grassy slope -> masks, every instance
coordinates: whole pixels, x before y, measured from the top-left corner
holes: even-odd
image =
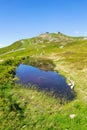
[[[14,58],[12,59],[16,60],[18,56],[19,58],[28,56],[33,57],[33,59],[37,60],[37,62],[42,62],[45,60],[51,60],[54,65],[54,70],[56,70],[62,74],[68,79],[69,77],[74,80],[75,84],[75,88],[74,89],[76,93],[76,98],[72,101],[68,103],[62,104],[60,104],[60,100],[55,98],[48,95],[43,92],[38,92],[37,90],[33,89],[26,89],[14,86],[9,92],[11,96],[13,105],[12,109],[9,113],[9,106],[8,104],[12,104],[10,100],[8,100],[5,110],[0,112],[2,120],[2,124],[0,127],[4,130],[6,127],[8,130],[13,129],[21,129],[28,130],[26,129],[37,130],[39,129],[44,130],[50,130],[48,129],[57,130],[66,130],[64,129],[71,130],[86,130],[87,126],[87,109],[86,111],[87,105],[87,85],[86,81],[87,77],[87,46],[87,41],[82,38],[74,38],[70,37],[60,34],[46,34],[44,37],[42,34],[42,36],[25,40],[19,41],[7,48],[1,49],[0,50],[0,54],[7,53],[5,52],[10,51],[15,48],[15,50],[21,48],[25,48],[25,50],[21,50],[16,52],[11,52],[11,53],[0,56],[0,60],[4,60]],[[18,104],[23,111],[18,111],[20,110],[16,108],[14,104]],[[70,119],[70,114],[74,114],[77,116],[73,119]],[[29,64],[29,60],[27,59],[26,63]],[[36,66],[39,66],[39,64],[36,65],[36,62],[34,62]],[[55,38],[58,38],[55,43]],[[3,103],[2,99],[0,99],[2,104]],[[7,100],[6,96],[4,100]],[[41,61],[38,59],[42,59]],[[6,103],[4,103],[5,107]],[[3,106],[1,103],[0,105]],[[7,118],[4,117],[6,116]],[[9,119],[9,124],[8,122]]]

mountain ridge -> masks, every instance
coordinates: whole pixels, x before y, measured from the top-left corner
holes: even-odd
[[[87,38],[85,37],[74,37],[65,35],[59,32],[53,33],[46,32],[46,33],[41,34],[35,37],[24,39],[19,40],[6,47],[0,48],[0,54],[5,53],[9,51],[13,51],[14,49],[14,51],[21,48],[26,48],[31,44],[47,44],[45,43],[49,44],[48,43],[60,44],[60,48],[62,48],[69,43],[72,43],[73,41],[73,43],[78,41],[87,40]]]

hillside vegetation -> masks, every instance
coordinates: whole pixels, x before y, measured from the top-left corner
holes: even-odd
[[[59,130],[86,130],[87,128],[87,39],[83,37],[72,37],[64,35],[60,33],[49,33],[47,32],[36,37],[28,39],[23,39],[19,41],[17,41],[8,47],[0,48],[0,129],[3,130]],[[38,91],[35,87],[30,85],[30,88],[27,88],[27,86],[19,85],[15,84],[16,77],[15,76],[15,70],[16,68],[20,63],[35,66],[41,69],[48,70],[53,70],[58,72],[64,76],[65,76],[68,83],[70,80],[74,81],[75,87],[74,85],[75,97],[72,101],[65,101],[65,98],[61,99],[58,97],[55,98],[52,94],[45,91]]]

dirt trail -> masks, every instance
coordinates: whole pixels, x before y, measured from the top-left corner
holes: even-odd
[[[21,50],[25,50],[27,48],[19,48],[21,49],[13,50],[12,50],[8,52],[4,53],[0,55],[1,56],[14,52],[21,51]]]

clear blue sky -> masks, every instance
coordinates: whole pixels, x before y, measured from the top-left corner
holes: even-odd
[[[65,34],[75,36],[82,35],[86,36],[87,34],[87,0],[0,0],[0,46],[6,46],[12,43],[17,40],[25,38],[29,38],[41,34],[39,33],[48,32],[55,32],[59,31]]]

